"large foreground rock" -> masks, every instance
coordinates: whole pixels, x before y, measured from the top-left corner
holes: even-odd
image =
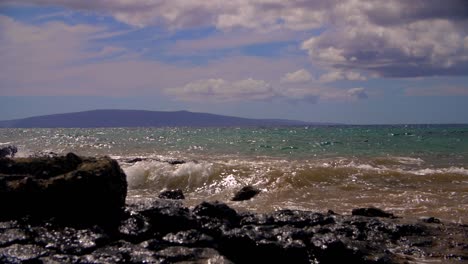
[[[32,219],[44,219],[53,218],[54,220],[72,224],[91,225],[97,224],[106,226],[117,225],[124,209],[127,189],[126,177],[117,162],[107,157],[97,158],[82,158],[70,153],[63,157],[37,158],[0,159],[0,220],[16,219],[20,217],[28,217]]]

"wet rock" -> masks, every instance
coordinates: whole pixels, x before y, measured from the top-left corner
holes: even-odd
[[[30,234],[29,234],[24,230],[16,228],[11,228],[13,229],[0,229],[0,247],[3,247],[18,243],[23,243],[27,242],[30,238]]]
[[[46,255],[48,251],[36,245],[30,244],[20,245],[22,244],[14,244],[4,248],[0,248],[0,263],[40,263],[39,260],[40,257]]]
[[[347,243],[345,243],[334,235],[332,234],[326,234],[324,235],[314,236],[311,241],[312,249],[312,255],[315,260],[319,263],[327,264],[340,263],[364,263],[364,254],[356,248],[352,247]]]
[[[134,159],[125,160],[126,163],[130,163],[131,164],[147,160],[146,158],[132,158]]]
[[[402,224],[396,226],[395,235],[396,233],[397,237],[410,236],[417,236],[424,235],[427,231],[428,227],[424,225],[420,224]]]
[[[217,201],[213,202],[203,202],[199,205],[194,208],[193,211],[194,216],[198,218],[202,223],[205,220],[217,220],[222,222],[231,226],[235,226],[239,224],[240,218],[236,211],[225,204]]]
[[[210,248],[191,248],[185,247],[175,246],[166,248],[155,253],[157,256],[164,259],[168,263],[204,263],[213,263],[224,264],[232,263],[230,260],[219,254],[219,252],[214,249]]]
[[[93,228],[87,229],[80,229],[80,230],[68,227],[62,228],[53,228],[37,227],[32,229],[34,240],[37,245],[41,245],[45,248],[61,254],[83,255],[92,251],[106,244],[110,239],[102,230]]]
[[[155,253],[139,245],[132,244],[124,241],[118,241],[112,244],[94,251],[90,254],[82,256],[80,263],[147,263],[163,263],[163,259],[157,257]]]
[[[0,212],[0,220],[16,219],[20,217],[27,216],[37,219],[53,219],[60,222],[87,225],[99,224],[105,226],[112,226],[117,225],[124,209],[127,187],[126,176],[115,161],[107,157],[99,158],[82,158],[70,153],[65,156],[52,158],[43,157],[35,158],[0,159]]]
[[[332,210],[328,210],[327,213],[327,215],[338,215]]]
[[[232,201],[241,201],[248,200],[259,194],[261,191],[261,190],[249,185],[244,187],[236,193],[232,199]]]
[[[422,221],[426,223],[430,223],[441,224],[441,220],[437,218],[433,217],[429,217],[427,218],[423,218]]]
[[[162,199],[163,199],[182,200],[186,198],[185,197],[182,191],[183,190],[177,189],[173,189],[175,190],[166,190],[161,192],[158,197]]]
[[[267,226],[258,227],[249,225],[240,228],[236,228],[228,231],[223,234],[219,248],[220,252],[235,262],[242,263],[309,263],[309,256],[306,245],[301,240],[295,240],[290,237],[276,234],[273,232],[274,228]]]
[[[184,164],[187,162],[183,160],[169,160],[165,162],[169,163],[171,165],[177,165]]]
[[[325,225],[334,223],[335,219],[331,216],[326,216],[322,214],[318,213],[304,211],[292,210],[281,210],[268,214],[262,214],[246,216],[241,220],[241,224],[249,224],[272,225],[279,225],[277,226],[289,225],[297,227],[313,226],[318,225]]]
[[[158,199],[144,204],[134,205],[129,208],[144,217],[151,225],[152,231],[157,233],[164,234],[175,231],[179,231],[192,229],[197,225],[190,214],[190,210],[182,205],[179,201],[174,200]]]
[[[156,199],[148,202],[128,204],[126,217],[122,220],[118,234],[110,233],[98,227],[91,227],[84,229],[62,226],[52,223],[32,222],[25,218],[15,221],[0,222],[0,263],[175,263],[228,263],[232,261],[238,263],[403,263],[422,258],[429,260],[466,260],[468,226],[453,224],[438,225],[394,219],[344,215],[330,215],[303,211],[287,210],[264,214],[244,213],[239,214],[233,209],[222,203],[203,203],[190,211],[177,201]],[[186,223],[174,225],[170,224],[180,216]],[[235,224],[230,223],[230,219],[237,219]]]
[[[393,214],[386,212],[381,209],[371,207],[369,208],[361,208],[353,209],[352,211],[352,215],[360,216],[373,217],[377,217],[392,218],[396,217]]]
[[[39,262],[36,263],[53,264],[74,263],[82,263],[84,262],[80,260],[80,257],[72,255],[56,254],[52,255],[39,258]]]
[[[214,238],[208,235],[202,233],[196,230],[192,229],[193,230],[181,231],[176,233],[172,233],[168,234],[161,239],[170,244],[187,246],[190,247],[204,247],[213,246],[214,242]]]
[[[16,146],[8,146],[4,147],[1,147],[0,150],[0,158],[14,158],[14,157],[18,150]]]
[[[153,229],[148,219],[141,215],[137,213],[130,214],[128,218],[124,219],[121,223],[119,227],[119,233],[122,238],[133,243],[137,243],[145,240],[150,239],[153,234]]]
[[[240,217],[235,210],[223,203],[217,202],[204,202],[197,206],[192,210],[192,214],[197,223],[197,229],[204,233],[205,233],[216,238],[220,236],[222,232],[230,229],[239,225],[240,221]]]

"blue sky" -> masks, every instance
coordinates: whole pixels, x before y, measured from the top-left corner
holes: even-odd
[[[323,1],[237,0],[227,2],[218,0],[129,1],[121,0],[68,1],[64,0],[32,0],[16,1],[4,0],[0,5],[0,120],[47,114],[97,109],[140,109],[166,111],[185,110],[257,118],[283,118],[313,121],[359,124],[406,123],[468,123],[468,5],[462,0]]]

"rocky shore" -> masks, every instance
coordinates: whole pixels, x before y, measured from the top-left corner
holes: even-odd
[[[183,194],[177,190],[157,196],[151,201],[125,203],[127,185],[124,174],[116,162],[109,158],[86,158],[70,154],[63,157],[33,158],[0,158],[0,263],[418,263],[425,262],[460,263],[468,261],[468,226],[452,223],[446,223],[434,218],[415,220],[400,218],[376,208],[358,208],[349,215],[338,215],[330,211],[325,214],[305,211],[283,210],[265,214],[238,212],[221,202],[204,202],[193,208],[184,207],[183,200],[174,200],[169,198],[183,199]]]

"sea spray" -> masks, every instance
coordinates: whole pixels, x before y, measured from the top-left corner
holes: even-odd
[[[152,160],[137,162],[129,166],[124,164],[122,166],[127,176],[130,188],[182,188],[185,190],[192,190],[201,186],[207,182],[207,178],[212,174],[211,172],[212,164],[207,162],[190,162],[174,165],[164,161],[159,161]]]

